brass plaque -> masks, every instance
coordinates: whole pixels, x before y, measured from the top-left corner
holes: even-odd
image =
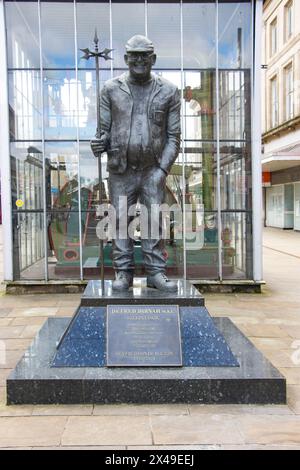
[[[107,366],[111,367],[132,366],[141,366],[145,367],[150,366],[182,366],[182,356],[180,326],[179,309],[178,305],[108,305],[106,322],[107,328],[106,336],[107,340],[107,350],[106,352]]]

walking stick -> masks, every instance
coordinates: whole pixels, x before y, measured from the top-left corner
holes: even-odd
[[[100,72],[99,59],[102,58],[106,60],[113,60],[108,54],[114,49],[105,49],[99,52],[98,46],[99,40],[97,34],[97,30],[95,29],[94,41],[95,47],[95,51],[91,51],[87,48],[81,49],[80,50],[85,53],[82,59],[88,60],[92,57],[96,58],[95,59],[96,77],[96,82],[97,110],[96,114],[97,118],[97,126],[96,137],[99,138],[101,137],[100,101]],[[101,281],[102,293],[104,293],[104,253],[103,240],[101,237],[99,246],[100,258],[100,273]],[[102,186],[102,168],[101,153],[99,153],[98,158],[98,168],[99,190],[99,205],[101,205],[103,201]]]

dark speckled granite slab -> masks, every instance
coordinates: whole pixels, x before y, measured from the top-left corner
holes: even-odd
[[[286,403],[286,380],[239,330],[228,318],[212,319],[233,353],[241,367],[185,367],[139,368],[51,367],[56,351],[56,347],[70,322],[70,318],[50,318],[46,322],[25,354],[7,380],[7,404],[51,404],[98,403],[196,403],[251,404],[275,404]],[[97,337],[92,340],[98,341]]]
[[[230,350],[223,336],[219,332],[205,307],[180,307],[179,311],[181,327],[182,347],[183,365],[187,367],[221,367],[230,366],[235,367],[239,365],[236,359]],[[106,316],[104,307],[80,307],[76,315],[63,338],[53,362],[53,366],[58,367],[104,367],[106,363],[105,353],[106,341],[105,335],[106,329]]]
[[[146,287],[146,278],[135,278],[133,286],[128,291],[120,292],[112,290],[112,280],[105,280],[103,293],[101,286],[101,281],[95,280],[89,282],[81,298],[81,306],[105,306],[108,304],[142,304],[146,305],[161,304],[169,304],[183,306],[204,306],[204,298],[199,292],[189,281],[177,280],[178,291],[169,293]]]

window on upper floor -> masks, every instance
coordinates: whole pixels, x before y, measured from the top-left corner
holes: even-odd
[[[293,66],[294,65],[290,64],[284,69],[284,82],[285,104],[285,120],[289,120],[293,118],[294,116],[294,83],[293,70]]]
[[[279,110],[278,89],[278,79],[276,75],[271,81],[271,94],[270,92],[271,98],[271,128],[274,128],[278,126],[279,120]]]
[[[271,58],[277,51],[278,44],[278,37],[277,39],[278,33],[277,22],[277,18],[275,18],[270,25],[270,54]]]
[[[292,35],[293,33],[293,0],[289,0],[286,4],[284,8],[284,38],[286,42]]]

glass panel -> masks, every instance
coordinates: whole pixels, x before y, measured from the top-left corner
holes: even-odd
[[[176,212],[170,211],[170,215],[166,219],[170,227],[170,233],[166,239],[165,244],[167,259],[167,274],[171,277],[183,277],[184,260],[183,243],[183,220],[178,220],[177,217]],[[166,203],[171,207],[175,204],[181,212],[181,219],[183,218],[183,192],[184,186],[182,162],[183,158],[181,153],[179,153],[178,157],[172,167],[169,175],[167,178]],[[155,73],[157,73],[171,82],[178,87],[179,91],[181,88],[181,74],[177,71],[166,71],[156,70]],[[177,4],[172,6],[177,8]]]
[[[250,70],[234,71],[220,71],[219,78],[220,82],[220,117],[220,139],[235,140],[251,140],[251,95]]]
[[[92,193],[93,195],[92,199],[88,205],[86,205],[86,195],[82,195],[82,199],[81,202],[83,210],[88,210],[95,211],[97,205],[99,201],[99,190],[98,167],[98,159],[94,157],[90,147],[90,142],[80,142],[80,168],[81,190],[86,190]],[[107,181],[108,177],[107,166],[107,156],[104,152],[101,159],[102,165],[103,197],[103,201],[106,202],[108,201],[108,196]]]
[[[74,278],[78,279],[80,276],[80,250],[79,227],[79,215],[78,211],[71,211],[67,212],[50,212],[47,214],[49,247],[48,254],[48,261],[49,279],[66,279]]]
[[[185,176],[186,198],[186,217],[189,221],[189,225],[186,229],[187,245],[186,255],[187,261],[187,278],[192,279],[211,278],[216,279],[218,276],[218,233],[216,203],[216,144],[212,142],[195,141],[193,142],[185,142]]]
[[[99,203],[99,190],[98,167],[98,160],[92,155],[89,142],[80,142],[80,160],[81,182],[82,230],[83,254],[83,269],[84,277],[88,279],[95,278],[99,278],[100,267],[99,266],[99,240],[96,233],[96,229],[99,219],[96,210]],[[114,278],[113,274],[111,256],[111,239],[104,243],[104,256],[105,274],[106,278]],[[106,154],[102,154],[102,194],[103,202],[106,203],[109,201],[107,179],[108,181],[108,174],[106,170],[106,165],[107,161]]]
[[[12,217],[13,221],[13,259],[14,279],[44,279],[44,235],[43,231],[44,224],[44,220],[42,212],[33,213],[31,212],[19,212],[13,211]]]
[[[221,207],[222,273],[224,279],[252,278],[252,197],[251,164],[251,64],[252,57],[251,2],[235,3],[219,3],[219,23],[218,27],[219,43],[219,68],[228,70],[220,70],[219,77],[219,91],[220,107],[219,111],[220,149],[220,180]]]
[[[89,48],[90,50],[94,50],[94,44],[93,40],[96,28],[98,33],[100,50],[106,48],[110,48],[110,26],[109,3],[108,1],[106,2],[99,2],[95,3],[83,2],[77,2],[76,7],[77,29],[77,45],[79,49]],[[78,50],[78,68],[95,68],[95,62],[92,57],[88,60],[82,59],[83,53],[82,51]],[[101,61],[100,65],[101,69],[106,68],[110,69],[110,61],[104,61],[104,59],[100,59]]]
[[[63,2],[49,2],[41,2],[41,24],[42,38],[43,60],[43,68],[71,68],[75,67],[74,18],[74,7],[73,3]]]
[[[183,112],[186,117],[184,133],[186,140],[193,140],[197,139],[202,140],[215,140],[215,114],[215,72],[211,70],[204,70],[202,71],[184,72],[184,80],[185,84],[184,93],[184,99]]]
[[[246,278],[251,279],[252,275],[252,218],[251,163],[251,149],[250,144],[235,142],[228,143],[220,142],[221,188],[222,231],[221,235],[223,250],[223,278]]]
[[[77,144],[70,142],[47,142],[45,145],[45,152],[46,170],[47,206],[48,210],[53,209],[67,211],[78,211],[78,161]]]
[[[216,67],[216,52],[215,29],[216,7],[215,2],[191,3],[183,4],[183,60],[184,68],[193,69],[207,69]]]
[[[18,70],[8,72],[9,90],[9,110],[10,140],[40,140],[42,137],[42,110],[41,95],[40,72],[33,70],[23,71]]]
[[[184,260],[183,251],[183,189],[184,185],[182,165],[182,156],[181,152],[173,165],[167,178],[166,185],[166,194],[165,203],[168,204],[169,208],[177,208],[180,212],[177,213],[171,210],[170,211],[165,220],[169,225],[169,232],[165,241],[165,247],[167,259],[167,276],[179,278],[183,277]]]
[[[29,69],[9,72],[10,140],[27,140],[11,146],[12,185],[14,237],[15,278],[44,278],[42,193],[43,189],[42,171],[41,120],[44,112],[45,140],[62,140],[62,142],[46,142],[46,193],[48,216],[48,249],[50,278],[79,278],[78,160],[77,144],[65,140],[77,140],[78,130],[80,139],[88,140],[94,136],[96,127],[96,107],[94,62],[79,61],[78,84],[75,79],[75,53],[80,60],[82,53],[75,50],[74,31],[74,2],[41,2],[44,85],[44,110],[41,109],[40,73],[39,66],[38,2],[9,2],[5,3],[9,67]],[[218,278],[218,237],[216,191],[216,52],[215,35],[216,1],[182,3],[183,27],[184,98],[182,108],[184,119],[185,181],[182,175],[182,153],[172,168],[167,181],[167,200],[183,204],[183,191],[186,193],[186,217],[192,224],[184,229],[199,235],[193,247],[187,244],[187,276],[192,279]],[[251,138],[251,12],[251,2],[219,2],[220,130],[220,144],[222,220],[221,234],[224,278],[252,277]],[[154,42],[159,57],[154,70],[181,87],[180,63],[180,2],[154,2],[148,1],[148,35]],[[99,266],[89,271],[91,258],[98,259],[99,250],[96,229],[97,222],[96,207],[99,198],[98,163],[92,154],[87,141],[80,144],[83,261],[85,278],[93,272],[99,277]],[[120,75],[120,69],[126,69],[123,58],[125,42],[134,34],[145,34],[145,2],[118,2],[112,1],[112,27],[114,54],[114,75]],[[101,47],[109,47],[109,2],[90,2],[76,3],[78,48],[93,47],[94,28],[97,27]],[[166,244],[169,274],[181,277],[183,266],[183,243],[171,235]],[[272,88],[272,104],[273,126],[278,117],[278,83],[275,79]],[[101,61],[101,85],[110,77],[110,62]],[[106,155],[102,157],[103,191],[107,199]],[[110,243],[108,242],[106,255],[106,275],[111,276]],[[139,251],[140,247],[137,242],[137,274],[142,273]],[[18,198],[24,202],[23,208],[17,209],[15,203]],[[172,220],[173,227],[183,229],[176,221]]]
[[[114,68],[122,68],[126,67],[124,62],[125,46],[126,42],[134,35],[140,34],[145,35],[145,8],[144,3],[128,3],[112,2],[112,36],[113,34],[112,47],[114,48],[113,57],[114,57],[113,64]]]
[[[43,181],[42,158],[41,143],[33,142],[12,143],[10,147],[11,159],[12,205],[13,209],[12,219],[13,225],[13,255],[14,279],[44,279],[44,241],[43,226],[44,222],[42,209],[43,205]]]
[[[99,278],[99,240],[96,233],[96,228],[99,218],[96,213],[96,207],[99,201],[98,162],[93,156],[88,142],[81,142],[80,148],[81,185],[82,223],[83,255],[83,269],[85,278]],[[166,239],[167,270],[169,275],[182,277],[183,273],[182,225],[176,227],[177,239],[174,238],[174,216],[171,212],[170,229],[170,238]],[[171,206],[176,203],[182,208],[182,155],[179,155],[178,160],[173,166],[167,180],[166,202]],[[111,257],[111,238],[109,232],[107,239],[104,243],[104,253],[105,275],[108,278],[114,276]],[[108,174],[106,170],[106,157],[104,153],[102,160],[102,173],[103,183],[102,188],[103,202],[109,202],[108,181]],[[141,252],[141,245],[139,237],[136,238],[135,249],[136,275],[144,275]]]
[[[38,8],[38,2],[16,2],[5,2],[5,13],[7,37],[7,48],[8,68],[40,68],[39,43]]]
[[[16,201],[21,200],[23,204],[21,208],[23,210],[42,210],[43,206],[43,187],[42,170],[43,166],[42,147],[40,142],[17,142],[10,145],[11,161],[12,202],[13,209],[16,209]]]
[[[249,228],[247,221],[250,216],[246,213],[238,212],[222,212],[222,232],[221,236],[222,240],[222,273],[224,279],[251,279],[252,250],[252,246],[250,243],[248,230]]]
[[[79,231],[78,190],[78,160],[77,143],[67,142],[46,142],[45,147],[46,175],[47,201],[47,206],[48,210],[47,214],[49,251],[48,256],[49,278],[78,278],[80,275],[80,263],[79,250],[80,246]]]
[[[45,139],[76,139],[77,135],[77,86],[75,76],[75,71],[65,70],[67,71],[48,70],[44,70],[44,115]]]
[[[227,68],[231,69],[236,68],[251,68],[252,55],[251,16],[251,1],[247,3],[243,2],[219,3],[219,23],[218,27],[219,53],[219,68]]]
[[[96,96],[96,84],[95,71],[91,70],[80,70],[78,73],[78,112],[79,138],[83,140],[93,138],[95,135],[97,126],[96,117],[96,105],[97,101]],[[103,85],[110,77],[110,71],[106,70],[101,70],[100,75],[100,90]],[[121,73],[118,71],[117,76]]]
[[[215,25],[216,5],[212,3],[191,4],[183,4],[183,55],[184,67],[195,70],[184,71],[184,99],[183,108],[184,118],[185,153],[186,219],[189,220],[189,225],[186,229],[186,270],[188,279],[216,279],[218,275],[218,234],[216,198],[216,117],[216,94],[215,90],[216,82],[216,58]]]
[[[154,68],[162,68],[166,69],[179,68],[181,63],[180,56],[180,3],[178,2],[170,3],[148,3],[148,36],[153,42],[155,47],[155,51],[157,55],[157,61]]]

